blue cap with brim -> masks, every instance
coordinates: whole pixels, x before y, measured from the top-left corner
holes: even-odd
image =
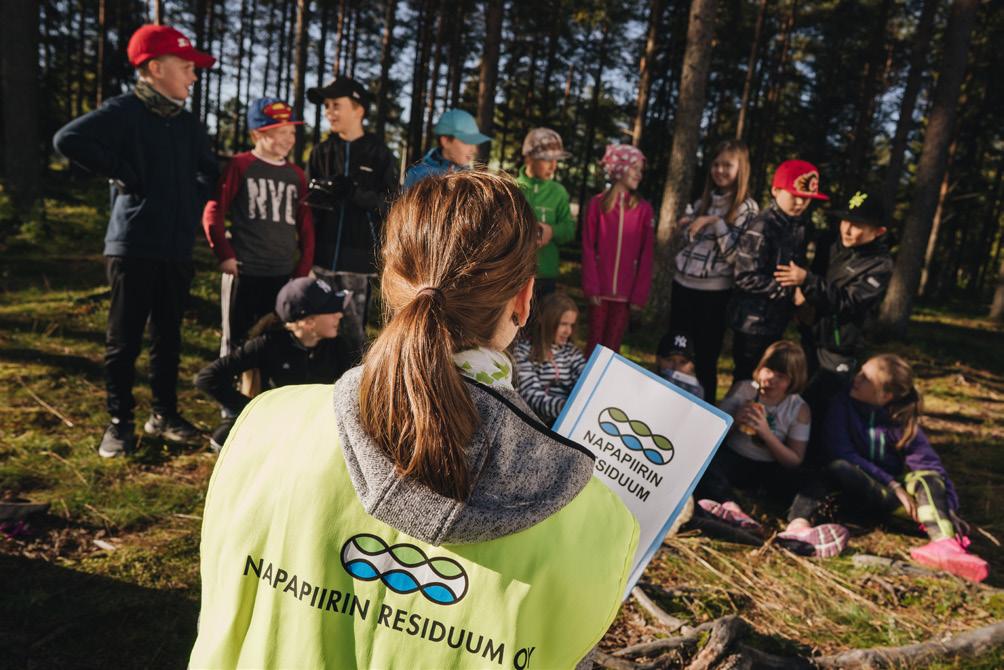
[[[468,144],[477,145],[489,141],[491,137],[481,133],[473,116],[464,110],[452,109],[443,113],[434,126],[433,133],[437,136],[451,136]]]

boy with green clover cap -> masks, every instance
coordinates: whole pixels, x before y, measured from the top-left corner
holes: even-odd
[[[843,208],[828,214],[839,223],[838,239],[827,248],[820,244],[811,271],[791,263],[778,266],[774,276],[782,287],[796,287],[794,299],[799,308],[803,346],[806,352],[811,380],[803,396],[813,409],[813,418],[821,421],[832,397],[849,383],[860,361],[865,324],[883,299],[892,274],[893,262],[885,237],[888,227],[888,213],[877,189],[867,191],[857,190],[848,198]]]

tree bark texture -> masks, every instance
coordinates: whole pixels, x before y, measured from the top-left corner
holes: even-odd
[[[305,81],[307,62],[307,27],[309,20],[309,0],[296,0],[296,26],[294,53],[293,105],[295,118],[304,119],[304,104]],[[303,155],[305,140],[305,131],[303,125],[296,125],[296,140],[293,158],[298,165],[303,165]]]
[[[42,164],[39,137],[39,94],[38,43],[40,16],[38,0],[20,0],[5,5],[0,28],[0,73],[5,93],[2,99],[4,142],[4,168],[5,184],[10,194],[16,217],[24,219],[37,200]]]
[[[397,4],[396,0],[387,0],[385,5],[383,34],[381,44],[380,71],[376,94],[377,105],[376,124],[376,133],[378,137],[385,137],[389,101],[390,70],[394,47],[394,39],[393,35],[396,18],[396,10]]]
[[[649,10],[649,18],[645,46],[639,65],[639,81],[636,102],[636,109],[632,132],[632,142],[635,147],[640,146],[643,133],[651,86],[653,63],[658,45],[658,39],[665,2],[665,0],[651,0]]]
[[[494,107],[498,68],[503,12],[503,0],[486,0],[485,25],[486,30],[484,48],[481,62],[479,79],[477,117],[479,129],[483,134],[492,135],[494,131]],[[487,162],[491,143],[487,142],[479,146],[479,157],[482,162]]]
[[[924,254],[948,157],[948,149],[953,133],[961,85],[965,70],[971,34],[980,0],[954,0],[946,30],[943,62],[935,90],[923,146],[916,173],[915,195],[906,220],[892,278],[880,311],[880,322],[890,333],[901,336],[905,334],[920,279]]]
[[[767,12],[768,0],[760,0],[757,19],[754,30],[754,34],[747,66],[738,114],[735,138],[741,140],[746,129],[749,103],[758,62],[763,30],[763,26]]]

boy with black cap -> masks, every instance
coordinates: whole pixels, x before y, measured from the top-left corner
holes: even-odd
[[[293,118],[293,107],[276,98],[260,98],[251,103],[248,112],[248,125],[254,145],[253,150],[234,155],[220,182],[217,196],[206,204],[203,216],[203,226],[206,237],[218,260],[221,272],[222,339],[220,352],[223,356],[242,342],[251,326],[273,310],[277,294],[290,278],[304,276],[310,271],[313,258],[314,234],[310,208],[305,205],[306,183],[304,172],[287,158],[295,143],[295,126],[304,123]],[[228,231],[225,226],[224,216],[229,216],[232,224]]]
[[[819,250],[810,272],[793,262],[777,266],[774,277],[781,286],[795,289],[794,300],[799,306],[803,347],[806,352],[811,382],[803,395],[820,421],[833,396],[848,384],[858,366],[861,354],[862,336],[865,325],[883,299],[893,271],[893,261],[884,237],[887,230],[887,212],[877,190],[854,192],[843,209],[828,214],[839,223],[839,239],[827,250]]]
[[[308,165],[309,190],[308,203],[313,209],[315,241],[314,275],[327,279],[334,287],[353,292],[353,301],[345,316],[342,332],[355,356],[361,357],[365,338],[365,327],[371,280],[377,273],[377,257],[382,223],[394,193],[399,189],[396,159],[381,138],[365,131],[362,124],[371,98],[362,85],[348,77],[339,77],[325,86],[308,89],[307,96],[312,103],[322,105],[331,130],[329,136],[312,150]]]
[[[110,99],[98,109],[70,122],[55,134],[54,145],[61,154],[90,171],[110,179],[112,203],[104,250],[111,297],[105,352],[107,407],[112,418],[99,447],[101,457],[114,457],[134,449],[136,442],[133,423],[135,363],[148,319],[152,341],[150,351],[152,414],[143,429],[173,442],[189,443],[201,433],[178,413],[176,390],[181,340],[180,325],[193,274],[191,255],[202,210],[219,172],[206,133],[197,117],[183,107],[196,77],[195,69],[212,67],[216,59],[195,49],[182,33],[165,25],[144,25],[131,36],[127,49],[130,63],[140,71],[134,91]]]
[[[829,200],[828,196],[819,192],[819,172],[815,166],[804,160],[787,160],[780,164],[774,173],[771,192],[774,202],[751,222],[739,238],[735,270],[735,290],[730,307],[733,335],[734,381],[751,379],[755,367],[770,344],[781,339],[794,311],[794,287],[782,285],[773,275],[778,266],[791,263],[804,264],[807,245],[806,216],[812,200]]]
[[[233,379],[247,370],[258,370],[262,390],[297,384],[331,384],[352,366],[348,351],[338,334],[347,299],[346,292],[333,290],[324,280],[306,277],[289,280],[279,292],[274,303],[275,313],[263,319],[255,328],[258,333],[243,344],[201,370],[195,380],[196,387],[213,397],[230,415],[213,432],[210,443],[214,451],[219,451],[231,429],[236,417],[251,400],[234,388]]]
[[[478,146],[490,140],[490,137],[481,133],[473,116],[464,110],[450,109],[443,113],[432,129],[436,138],[437,146],[426,153],[422,160],[411,167],[406,172],[403,190],[407,190],[415,183],[425,177],[444,174],[456,171],[469,169],[477,154]]]
[[[704,389],[696,377],[696,369],[694,361],[694,346],[689,336],[682,332],[670,332],[663,336],[659,342],[656,354],[656,367],[659,375],[676,386],[683,389],[699,398],[704,399]]]

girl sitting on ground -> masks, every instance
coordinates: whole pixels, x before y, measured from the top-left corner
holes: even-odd
[[[279,292],[273,313],[262,318],[250,331],[248,340],[240,346],[203,368],[196,377],[195,386],[220,403],[228,415],[214,430],[210,439],[211,450],[220,451],[237,417],[252,398],[235,389],[234,379],[245,372],[255,370],[258,390],[266,390],[294,384],[333,383],[351,366],[351,355],[343,340],[337,337],[347,297],[345,292],[335,291],[323,280],[307,277],[290,280]]]
[[[847,504],[861,511],[885,515],[903,507],[912,519],[920,523],[931,540],[928,544],[911,550],[911,556],[922,565],[945,570],[966,579],[981,581],[988,575],[987,562],[966,550],[970,540],[965,536],[966,525],[958,516],[959,501],[954,485],[920,425],[921,397],[914,384],[914,372],[906,361],[895,354],[881,354],[868,360],[855,377],[850,390],[834,399],[827,414],[823,439],[831,459],[828,471],[844,494]]]
[[[807,365],[803,350],[794,342],[782,340],[769,345],[754,371],[752,380],[738,381],[719,405],[736,420],[697,489],[698,505],[705,511],[727,522],[758,534],[762,532],[762,526],[742,510],[735,500],[735,488],[763,488],[770,497],[790,501],[785,532],[779,535],[779,543],[800,553],[818,556],[835,556],[846,546],[848,531],[843,526],[829,524],[813,527],[810,521],[819,507],[818,480],[808,476],[802,466],[810,433],[811,419],[810,408],[799,394],[807,382]]]
[[[563,293],[552,293],[543,300],[537,320],[533,324],[529,338],[521,339],[514,348],[514,356],[517,366],[517,391],[546,425],[552,425],[562,410],[586,363],[583,354],[571,340],[578,316],[578,309],[573,300]]]

